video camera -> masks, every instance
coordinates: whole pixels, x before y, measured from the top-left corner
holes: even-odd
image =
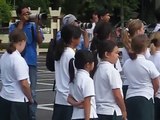
[[[78,22],[79,27],[83,29],[83,28],[87,29],[91,29],[92,27],[92,23],[84,23],[80,22],[79,24]]]
[[[30,14],[29,17],[29,21],[31,21],[36,22],[34,21],[38,19],[39,23],[42,27],[44,27],[46,23],[48,17],[46,13],[41,13],[39,14]]]
[[[43,13],[39,13],[41,14],[30,14],[29,16],[29,20],[32,21],[33,21],[38,18],[38,20],[46,20],[48,18],[47,14]]]

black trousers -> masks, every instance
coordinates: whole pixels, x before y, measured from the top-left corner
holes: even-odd
[[[160,99],[156,97],[155,98],[155,120],[160,120]]]
[[[65,105],[55,104],[54,107],[53,113],[52,120],[71,120],[72,115],[73,111],[73,107],[71,106]]]
[[[126,103],[127,115],[128,120],[154,120],[154,105],[152,97],[149,101],[147,98],[146,98],[142,96],[136,96],[134,97],[133,97],[126,99]]]
[[[90,118],[90,120],[100,120],[97,118]],[[74,120],[86,120],[84,119],[71,119]]]
[[[29,120],[29,104],[25,102],[17,102],[9,101],[0,97],[0,119],[3,120]]]

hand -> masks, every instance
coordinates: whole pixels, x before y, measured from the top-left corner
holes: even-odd
[[[127,112],[125,111],[123,112],[122,113],[122,120],[127,120]]]

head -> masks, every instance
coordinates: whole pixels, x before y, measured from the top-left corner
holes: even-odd
[[[94,66],[94,57],[92,53],[93,52],[91,52],[87,50],[78,50],[75,55],[75,61],[74,59],[75,67],[78,69],[83,69],[89,72],[93,70]],[[74,84],[75,70],[73,66],[73,62],[71,65],[69,62],[69,70],[70,82],[73,82]]]
[[[117,61],[119,57],[119,50],[117,44],[113,41],[103,41],[103,43],[102,41],[98,47],[98,52],[99,56],[102,60],[110,62],[111,64],[115,64]]]
[[[16,10],[16,13],[19,19],[24,21],[28,21],[29,19],[29,15],[31,14],[30,10],[28,6],[22,5],[23,6],[19,6]]]
[[[97,23],[99,20],[98,15],[99,14],[95,11],[91,13],[90,17],[90,21],[93,23]]]
[[[138,19],[133,19],[129,20],[126,26],[126,29],[123,31],[122,36],[123,43],[125,47],[129,52],[131,48],[131,46],[130,46],[132,38],[137,35],[142,34],[144,34],[144,25],[142,21]]]
[[[103,21],[100,21],[102,22],[97,23],[94,29],[94,35],[100,40],[109,40],[110,38],[110,36],[112,31],[112,27],[110,23],[107,23]]]
[[[71,24],[77,26],[78,26],[78,22],[77,18],[73,15],[71,14],[67,14],[69,15],[65,15],[63,18],[62,23],[63,21],[63,26]]]
[[[93,70],[94,64],[94,58],[92,52],[91,52],[87,50],[78,50],[75,55],[75,67],[78,69],[87,69],[85,70],[89,71]]]
[[[97,23],[94,29],[94,35],[91,45],[91,50],[93,51],[97,50],[97,45],[98,47],[99,42],[109,40],[111,40],[111,36],[112,28],[111,24],[103,21],[101,21]]]
[[[9,36],[9,41],[10,41],[8,49],[7,47],[7,51],[9,54],[13,54],[11,53],[15,51],[16,50],[17,50],[21,53],[24,49],[26,44],[26,37],[25,33],[21,30],[20,29],[16,29],[10,33]]]
[[[150,37],[150,46],[151,54],[156,54],[154,53],[158,50],[160,50],[160,32],[154,32],[156,33],[152,33]]]
[[[61,33],[61,37],[64,42],[67,46],[70,46],[71,45],[74,49],[80,42],[81,31],[80,28],[71,24],[67,24],[69,25],[66,25],[62,28]]]
[[[99,13],[98,16],[100,21],[109,22],[111,14],[110,16],[110,13],[108,9],[101,9],[100,11],[99,9]]]
[[[144,26],[143,22],[139,19],[132,19],[130,20],[129,21],[127,25],[128,31],[128,32],[131,38],[135,36],[136,35],[140,34],[144,34]]]
[[[146,52],[148,45],[148,36],[144,34],[140,34],[134,37],[133,38],[131,42],[131,46],[133,53],[128,55],[131,57],[130,58],[133,60],[137,58],[137,54],[144,54]]]
[[[55,60],[58,60],[56,61],[60,60],[61,56],[64,51],[65,47],[72,47],[70,48],[75,49],[80,42],[81,31],[79,27],[77,26],[75,26],[71,24],[67,25],[66,25],[62,27],[61,34],[61,38],[60,42],[57,43],[56,48],[55,56]]]

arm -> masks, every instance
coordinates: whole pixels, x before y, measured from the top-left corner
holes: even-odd
[[[156,78],[152,79],[152,83],[154,91],[154,95],[156,95],[158,91],[159,87],[159,80],[160,80],[159,76]]]
[[[81,29],[82,31],[82,33],[84,41],[84,47],[88,49],[89,45],[89,42],[88,33],[85,29]]]
[[[69,93],[67,100],[67,102],[73,106],[80,108],[83,108],[83,101],[76,101]]]
[[[37,37],[37,41],[38,45],[42,44],[43,38],[43,34],[39,26],[37,24],[36,27]]]
[[[84,110],[85,120],[90,120],[90,113],[91,105],[90,100],[91,102],[91,96],[87,96],[89,97],[84,98]]]
[[[119,88],[115,89],[112,90],[112,91],[115,98],[115,100],[117,104],[121,110],[122,114],[122,119],[125,120],[127,119],[126,107],[125,106],[124,100],[121,94],[121,92]]]
[[[21,80],[20,83],[22,90],[25,95],[28,99],[30,103],[34,103],[34,102],[32,98],[30,86],[27,80],[28,79],[23,79],[25,80]]]

